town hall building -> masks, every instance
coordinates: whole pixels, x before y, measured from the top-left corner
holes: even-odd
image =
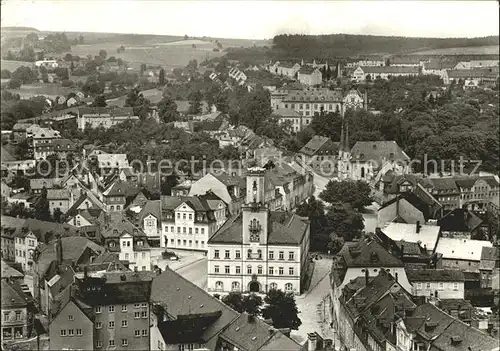
[[[242,211],[228,220],[208,241],[208,278],[207,287],[209,292],[228,293],[232,291],[266,293],[270,290],[275,289],[300,294],[309,259],[310,225],[307,220],[291,212],[272,212],[265,200],[265,169],[256,167],[248,170],[246,181],[247,185],[245,202],[242,207]]]

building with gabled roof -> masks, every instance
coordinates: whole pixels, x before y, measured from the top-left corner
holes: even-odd
[[[432,208],[414,192],[410,191],[406,191],[397,195],[392,199],[382,204],[382,205],[377,211],[377,225],[380,227],[384,227],[393,222],[411,224],[415,224],[418,222],[421,224],[425,224],[431,218]]]
[[[1,281],[1,302],[2,324],[2,328],[1,341],[4,346],[6,342],[25,339],[29,337],[28,333],[29,327],[33,321],[33,311],[29,308],[30,303],[27,297],[23,291],[19,283],[15,282],[9,282],[3,278]]]
[[[491,247],[493,246],[491,242],[484,240],[472,240],[463,238],[441,237],[436,248],[436,252],[442,254],[442,268],[457,269],[467,272],[479,273],[482,251],[484,247]]]
[[[322,73],[318,68],[308,67],[302,67],[298,70],[297,74],[297,78],[300,83],[305,85],[308,86],[316,86],[321,84],[323,79],[322,74]]]
[[[134,114],[132,107],[121,107],[123,108],[107,107],[102,108],[96,107],[80,107],[77,111],[77,121],[78,129],[83,130],[89,125],[92,128],[102,127],[106,129],[123,122],[128,121],[138,121],[139,117]]]
[[[444,269],[408,269],[406,272],[409,280],[412,285],[412,289],[411,292],[413,296],[424,296],[428,298],[441,299],[464,299],[464,288],[465,278],[463,272],[458,270]]]
[[[500,251],[498,247],[483,247],[482,249],[479,270],[480,271],[481,287],[487,289],[500,290],[500,283],[499,279],[500,271]]]
[[[407,77],[419,75],[420,71],[420,67],[408,66],[379,66],[381,67],[373,66],[358,66],[352,74],[352,79],[356,82],[360,83],[369,80],[383,79],[386,80],[392,77],[399,77],[403,76]]]
[[[336,170],[337,160],[339,149],[339,142],[334,142],[329,138],[322,136],[314,135],[310,141],[299,150],[299,156],[303,162],[314,170],[331,176]]]
[[[395,241],[403,240],[407,242],[412,242],[421,244],[428,253],[433,253],[437,245],[440,235],[440,227],[436,225],[429,225],[423,224],[418,221],[415,224],[391,222],[382,229],[385,235]]]
[[[49,328],[50,344],[50,348],[55,350],[74,349],[90,350],[95,349],[94,334],[94,312],[87,305],[75,298],[71,298],[59,312],[50,322]]]
[[[309,225],[308,221],[290,212],[272,212],[266,202],[266,169],[256,167],[248,169],[246,179],[246,198],[241,213],[232,217],[219,229],[211,237],[208,242],[208,290],[214,292],[245,291],[256,292],[266,292],[272,289],[279,289],[297,294],[301,293],[304,275],[307,269],[309,250]],[[285,263],[285,254],[288,259]]]

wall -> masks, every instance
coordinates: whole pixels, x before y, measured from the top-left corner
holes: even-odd
[[[1,338],[3,343],[4,339],[4,332],[10,328],[11,338],[5,338],[5,340],[11,340],[15,338],[16,331],[22,333],[20,337],[16,337],[19,339],[26,338],[27,334],[27,311],[26,307],[22,308],[4,308],[3,305],[1,310],[2,316],[2,331]],[[16,312],[20,312],[19,318],[16,318]],[[6,315],[8,315],[7,321],[6,319]]]
[[[457,289],[454,289],[454,282],[439,282],[434,281],[430,282],[412,282],[412,295],[417,296],[424,296],[429,297],[437,292],[439,299],[464,299],[464,282],[455,282],[457,285]]]
[[[478,261],[463,260],[451,259],[443,258],[442,261],[442,268],[447,269],[452,269],[470,272],[479,272],[479,266],[480,262]]]
[[[71,300],[65,307],[52,321],[49,328],[50,344],[50,349],[54,350],[73,349],[90,350],[94,349],[93,323]],[[73,336],[69,335],[69,329],[73,329]],[[61,330],[64,330],[66,336],[61,336]],[[82,333],[77,333],[79,329]]]

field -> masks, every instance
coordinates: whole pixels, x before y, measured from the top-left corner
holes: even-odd
[[[71,53],[82,57],[89,55],[96,56],[102,48],[107,51],[108,56],[113,56],[120,58],[129,63],[132,68],[139,68],[141,63],[153,65],[159,65],[167,69],[172,69],[180,67],[185,67],[190,60],[195,59],[200,62],[224,55],[222,52],[213,52],[215,45],[209,41],[202,44],[196,44],[196,49],[190,45],[162,42],[146,45],[125,46],[125,51],[118,54],[115,50],[122,44],[118,42],[106,42],[108,43],[83,45],[73,46]]]
[[[27,98],[36,96],[43,95],[49,98],[53,99],[59,96],[67,95],[71,92],[79,91],[77,89],[65,87],[61,87],[59,84],[41,83],[36,84],[23,85],[18,89],[10,89],[11,93],[19,94],[23,98]]]
[[[6,69],[12,72],[16,70],[18,67],[23,66],[33,67],[33,62],[13,61],[5,60],[1,60],[0,63],[1,70]]]
[[[410,53],[416,55],[475,55],[473,54],[480,55],[494,55],[494,54],[498,55],[500,47],[499,45],[493,45],[489,46],[465,47],[460,47],[440,49],[427,50]]]

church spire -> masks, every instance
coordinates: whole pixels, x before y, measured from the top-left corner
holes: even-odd
[[[341,154],[344,150],[344,126],[343,117],[342,119],[341,128],[341,132],[339,148],[339,152],[341,152]]]
[[[350,152],[349,136],[348,123],[346,123],[346,134],[344,142],[345,143],[344,147],[344,151],[348,153],[349,152]]]

